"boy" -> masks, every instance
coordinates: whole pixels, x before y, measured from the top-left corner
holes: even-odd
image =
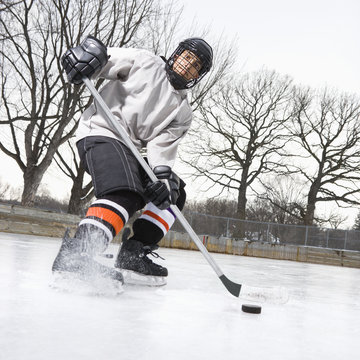
[[[122,273],[127,277],[126,281],[133,282],[134,276],[143,283],[163,284],[168,273],[167,269],[150,261],[148,254],[157,255],[153,250],[175,221],[175,217],[169,206],[174,203],[182,210],[185,203],[185,183],[172,171],[179,143],[190,127],[192,115],[185,91],[197,84],[210,70],[213,56],[212,49],[202,38],[190,38],[182,41],[167,61],[145,50],[125,48],[107,48],[96,38],[88,36],[80,45],[67,51],[62,59],[69,81],[81,85],[83,76],[102,78],[108,81],[100,90],[101,96],[138,149],[146,149],[147,161],[159,180],[154,183],[149,180],[134,156],[107,122],[105,115],[95,102],[82,114],[77,134],[77,146],[82,163],[92,178],[96,199],[79,225],[73,239],[66,234],[52,268],[54,272],[63,271],[87,274],[96,273],[122,281]],[[127,240],[128,232],[124,232],[122,245],[115,263],[117,270],[103,266],[93,259],[94,255],[104,251],[113,238],[120,232],[130,217],[145,206],[142,215],[133,223],[133,236]]]

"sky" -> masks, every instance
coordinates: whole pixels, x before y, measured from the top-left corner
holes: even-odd
[[[221,34],[230,41],[236,37],[238,50],[237,63],[237,71],[242,72],[255,71],[264,67],[292,77],[295,83],[317,88],[328,87],[344,92],[360,94],[360,46],[359,42],[360,26],[360,0],[305,0],[301,1],[283,0],[223,0],[219,2],[200,0],[183,0],[178,3],[184,5],[184,26],[190,26],[195,16],[199,29],[210,25],[210,36],[215,38]],[[71,183],[63,176],[59,177],[55,169],[50,169],[44,180],[43,188],[48,186],[54,197],[62,198],[69,194]],[[1,165],[0,180],[11,183],[14,187],[22,186],[22,175],[12,160],[0,154]],[[203,182],[188,182],[187,189],[189,197],[199,196]],[[178,161],[176,169],[181,170]],[[206,197],[208,193],[200,195]]]
[[[205,0],[183,0],[185,18],[196,16],[199,25],[211,24],[211,33],[219,34],[223,33],[229,40],[236,36],[238,47],[238,65],[240,71],[253,71],[264,67],[275,70],[284,75],[289,75],[294,78],[295,83],[318,87],[328,86],[337,88],[341,91],[360,93],[359,87],[360,79],[360,47],[358,37],[360,33],[360,2],[356,0],[305,0],[301,1],[285,0],[252,0],[225,0],[213,3]]]

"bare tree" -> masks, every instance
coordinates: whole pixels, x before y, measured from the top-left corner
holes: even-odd
[[[306,195],[306,206],[302,209],[304,225],[312,225],[315,219],[315,209],[317,203],[335,201],[338,206],[351,206],[360,204],[358,181],[360,180],[360,102],[355,96],[344,94],[339,95],[326,90],[317,95],[308,89],[298,89],[295,95],[295,109],[293,118],[288,128],[292,141],[291,147],[293,155],[296,155],[297,163],[293,166],[307,184],[308,188]]]
[[[247,218],[251,220],[255,220],[279,223],[284,224],[302,224],[303,222],[304,211],[303,211],[306,200],[304,194],[305,184],[295,177],[289,174],[280,174],[267,179],[259,178],[263,188],[255,190],[256,196],[256,200],[250,203]]]
[[[70,159],[66,155],[64,151],[57,151],[54,159],[59,169],[68,177],[72,180],[72,186],[67,212],[71,214],[80,214],[82,209],[84,209],[94,196],[94,190],[91,179],[88,177],[86,180],[86,175],[85,168],[81,162],[79,161],[75,146],[72,142],[69,141],[67,142],[70,154]]]
[[[151,15],[143,19],[143,23],[137,34],[135,42],[130,42],[128,45],[138,46],[149,50],[159,55],[168,55],[176,48],[178,39],[183,39],[190,36],[206,36],[207,30],[186,29],[186,33],[181,30],[182,18],[182,7],[177,5],[174,1],[154,3]],[[214,66],[211,74],[204,79],[190,94],[190,102],[195,110],[206,96],[214,85],[230,72],[234,62],[236,49],[234,42],[228,44],[222,36],[212,43],[215,54]],[[69,159],[61,159],[62,154],[58,153],[60,169],[64,172],[64,174],[72,179],[73,183],[69,205],[69,212],[77,214],[93,194],[89,189],[90,183],[80,184],[83,180],[84,176],[84,169],[79,166],[77,157],[73,156],[73,163],[69,165]]]
[[[0,0],[0,12],[4,10],[8,7],[14,6],[15,5],[21,2],[21,0],[15,1],[17,0]]]
[[[144,33],[138,45],[143,48],[147,49],[157,55],[167,57],[173,49],[176,44],[174,42],[181,31],[181,26],[183,7],[173,0],[164,2],[160,2],[154,5],[154,10],[152,16],[147,18],[143,28]]]
[[[4,182],[3,183],[1,179],[0,180],[0,199],[5,199],[5,198],[8,193],[10,189],[10,185],[8,183]]]
[[[212,90],[212,96],[200,106],[201,118],[197,119],[197,125],[192,133],[188,147],[189,151],[182,155],[182,160],[196,171],[195,176],[208,179],[212,187],[219,187],[219,196],[224,190],[237,191],[237,215],[241,220],[246,218],[247,191],[254,183],[260,174],[264,174],[276,171],[280,165],[280,155],[285,145],[283,137],[286,123],[290,117],[288,103],[291,96],[291,80],[286,77],[282,78],[274,72],[261,71],[256,73],[242,76],[238,82],[233,81],[218,92]]]
[[[104,34],[99,34],[100,39],[107,45],[120,47],[125,46],[130,46],[143,47],[146,42],[149,38],[148,28],[151,23],[156,20],[160,21],[161,16],[164,22],[171,21],[166,17],[172,13],[172,5],[165,4],[165,10],[162,9],[163,3],[160,1],[151,1],[141,2],[141,4],[135,1],[123,2],[123,6],[116,7],[116,10],[112,10],[112,26],[123,18],[123,29],[117,30],[117,36],[115,36],[116,28]],[[59,168],[67,177],[71,178],[73,183],[68,206],[68,213],[78,214],[94,196],[94,192],[91,181],[85,180],[87,176],[84,168],[80,163],[77,155],[72,150],[72,156],[68,159],[62,152],[62,148],[60,148],[56,157]],[[103,80],[97,80],[97,88],[101,85]]]
[[[327,220],[326,222],[330,224],[331,228],[336,229],[337,229],[346,222],[348,218],[346,215],[342,215],[336,212],[332,212],[327,216]]]
[[[191,99],[190,101],[194,111],[198,110],[206,99],[213,96],[212,91],[217,92],[222,92],[227,83],[232,77],[234,73],[234,67],[236,59],[237,48],[236,43],[236,39],[229,41],[222,35],[216,39],[214,39],[211,43],[214,53],[213,66],[208,76],[207,76],[191,91]],[[213,37],[209,34],[210,40]]]
[[[24,183],[22,198],[22,205],[32,205],[37,190],[44,174],[50,165],[59,146],[72,137],[77,127],[78,114],[89,102],[90,97],[83,93],[84,87],[67,85],[60,63],[61,56],[67,48],[78,44],[88,33],[100,38],[108,45],[122,46],[137,41],[136,35],[146,17],[151,16],[154,0],[116,2],[108,0],[54,0],[46,1],[23,0],[15,3],[4,3],[0,20],[0,54],[1,100],[0,124],[2,128],[2,136],[0,142],[0,149],[16,161],[23,173]]]
[[[203,214],[206,214],[214,216],[225,217],[233,217],[236,212],[236,208],[237,206],[236,201],[232,200],[215,198],[210,198],[199,201],[195,200],[190,201],[186,203],[185,210],[189,212],[195,212]]]
[[[354,222],[353,229],[354,230],[360,230],[360,211],[359,211],[356,218]]]
[[[157,54],[163,53],[168,47],[173,38],[173,35],[178,24],[178,20],[181,15],[182,8],[174,6],[174,1],[168,2],[151,2],[151,13],[149,12],[139,18],[142,20],[137,22],[138,26],[131,41],[121,39],[115,42],[114,46],[133,46],[150,49]],[[84,167],[80,163],[78,157],[71,148],[71,156],[68,158],[61,147],[54,158],[59,168],[65,175],[71,179],[73,183],[68,208],[68,213],[79,214],[82,210],[94,196],[94,191],[91,181],[84,181],[86,174]],[[111,44],[108,39],[100,39],[107,44]],[[97,87],[101,86],[102,80],[98,80]],[[70,148],[74,146],[73,143]]]

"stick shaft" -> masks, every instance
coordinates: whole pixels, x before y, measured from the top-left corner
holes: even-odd
[[[105,114],[109,123],[120,136],[123,141],[131,151],[152,181],[159,181],[148,164],[141,155],[120,123],[115,118],[111,111],[98,92],[91,80],[85,77],[83,81]],[[225,276],[217,264],[185,218],[179,209],[176,205],[171,205],[171,208],[175,215],[208,262],[226,287],[228,288],[223,280]]]

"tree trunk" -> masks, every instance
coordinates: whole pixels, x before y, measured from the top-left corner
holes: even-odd
[[[23,176],[24,182],[24,187],[21,200],[21,205],[24,206],[33,207],[34,205],[35,197],[43,176],[43,172],[39,170],[36,166],[32,166],[34,167],[27,167],[25,171]]]
[[[73,179],[73,185],[71,190],[71,194],[68,206],[67,212],[70,214],[80,215],[84,209],[86,205],[94,195],[94,190],[90,190],[92,186],[89,184],[83,189],[83,182],[85,171],[83,168],[79,168],[78,173],[75,179]]]
[[[246,214],[246,205],[247,201],[246,196],[246,186],[241,185],[238,192],[237,214],[238,219],[242,221],[236,221],[236,227],[232,235],[236,238],[241,239],[245,238],[245,228],[243,220],[245,220]]]
[[[316,199],[318,191],[318,187],[315,181],[312,185],[309,192],[308,197],[306,209],[306,212],[304,218],[304,225],[308,226],[312,226],[314,221],[315,210],[316,206]]]
[[[304,225],[308,226],[312,226],[314,221],[315,207],[315,203],[308,203],[306,209],[306,213],[304,219]]]
[[[76,215],[80,215],[82,209],[81,202],[82,204],[81,197],[81,193],[82,188],[78,189],[78,187],[76,183],[75,182],[72,188],[68,206],[67,213]],[[79,192],[80,189],[80,194]]]
[[[251,161],[250,162],[251,158],[249,155],[249,148],[248,148],[246,160],[242,170],[241,176],[240,185],[238,189],[238,194],[237,213],[237,217],[242,220],[246,220],[246,209],[247,199],[246,195],[247,189],[247,184],[250,165]]]
[[[246,205],[247,201],[246,194],[246,187],[241,185],[238,192],[238,196],[237,213],[237,217],[242,220],[245,220],[246,216]]]

